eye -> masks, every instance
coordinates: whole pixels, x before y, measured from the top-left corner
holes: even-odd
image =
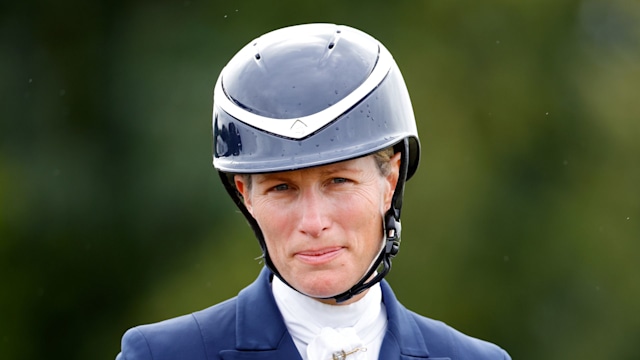
[[[340,184],[347,183],[349,180],[345,178],[339,177],[335,177],[337,178],[333,178],[332,181],[335,184]]]
[[[275,191],[284,191],[289,189],[289,186],[287,184],[283,183],[284,184],[279,184],[273,187],[272,189]]]

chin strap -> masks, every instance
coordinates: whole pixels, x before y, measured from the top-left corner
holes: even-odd
[[[409,141],[406,137],[402,142],[396,145],[402,153],[398,179],[389,210],[385,213],[383,222],[385,242],[378,256],[362,279],[348,290],[340,294],[323,299],[334,299],[338,303],[344,302],[361,293],[382,280],[389,272],[391,268],[391,259],[397,255],[399,251],[401,230],[400,218],[405,184],[408,171]],[[219,171],[219,174],[223,184],[236,205],[246,218],[259,242],[263,252],[262,257],[270,271],[289,287],[299,292],[282,277],[269,256],[262,232],[257,222],[245,207],[241,196],[233,184],[233,176]],[[380,270],[372,279],[371,276],[382,266]]]

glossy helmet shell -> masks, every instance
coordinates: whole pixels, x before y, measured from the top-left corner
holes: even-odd
[[[365,33],[350,27],[330,24],[309,24],[289,27],[270,32],[251,42],[239,51],[221,72],[215,87],[213,117],[214,165],[217,170],[227,173],[261,173],[292,170],[321,165],[364,156],[398,143],[405,138],[409,138],[408,178],[412,176],[418,166],[419,142],[411,102],[402,76],[390,53],[381,43]]]

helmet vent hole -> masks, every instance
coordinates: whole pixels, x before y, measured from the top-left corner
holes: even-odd
[[[330,44],[329,42],[328,49],[333,49],[335,45],[334,41],[333,43],[332,41]]]
[[[255,54],[255,59],[258,60],[262,59],[261,58],[261,55],[258,53]]]

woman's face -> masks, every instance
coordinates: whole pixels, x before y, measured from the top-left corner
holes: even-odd
[[[283,278],[298,291],[315,298],[325,298],[337,295],[349,289],[363,277],[380,251],[383,243],[383,215],[389,207],[398,177],[400,153],[391,158],[391,170],[389,175],[382,175],[372,156],[311,168],[284,172],[252,175],[248,177],[235,176],[235,184],[244,199],[246,207],[260,226],[271,259]]]

